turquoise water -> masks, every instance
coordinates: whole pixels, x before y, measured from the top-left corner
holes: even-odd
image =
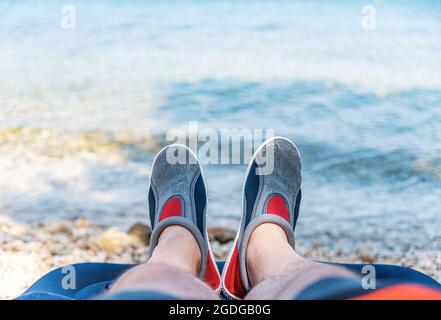
[[[304,198],[300,223],[303,232],[312,234],[334,230],[360,237],[365,234],[380,237],[391,230],[399,230],[398,239],[404,243],[417,241],[421,246],[440,248],[441,180],[441,6],[439,1],[370,1],[376,10],[376,30],[364,30],[361,25],[363,1],[279,1],[275,3],[260,1],[170,1],[163,2],[123,1],[69,1],[76,8],[76,30],[61,28],[64,1],[1,1],[0,9],[0,130],[9,137],[0,148],[0,212],[25,221],[83,216],[111,224],[125,225],[146,218],[146,184],[152,159],[167,131],[195,120],[202,126],[212,128],[274,128],[277,135],[286,135],[298,143],[304,162]],[[240,215],[240,191],[246,165],[226,166],[211,165],[206,168],[210,198],[209,211],[211,224],[236,225]],[[80,135],[91,132],[111,138],[126,134],[125,144],[97,153],[95,143]],[[145,139],[155,143],[145,147]]]

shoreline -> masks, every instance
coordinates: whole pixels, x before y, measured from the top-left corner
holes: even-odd
[[[66,220],[55,220],[43,222],[35,226],[24,223],[18,222],[6,216],[0,215],[0,295],[0,299],[12,299],[20,294],[39,278],[51,270],[61,266],[81,262],[104,262],[137,263],[146,261],[148,257],[148,245],[150,234],[150,227],[141,223],[137,223],[127,230],[122,230],[114,226],[101,224],[81,218],[74,221]],[[382,263],[395,264],[413,268],[434,277],[437,281],[441,281],[441,253],[434,249],[411,248],[399,251],[376,242],[366,243],[361,243],[339,235],[338,239],[332,234],[315,234],[299,238],[296,245],[299,252],[307,258],[325,261],[356,263]],[[225,259],[234,240],[235,231],[220,227],[210,227],[209,234],[215,258],[219,260]]]

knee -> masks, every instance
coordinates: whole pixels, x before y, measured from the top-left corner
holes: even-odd
[[[115,284],[118,282],[129,282],[134,284],[138,284],[146,282],[152,283],[157,282],[173,282],[187,278],[194,277],[189,273],[181,270],[173,266],[168,265],[156,264],[144,264],[132,268],[125,273],[119,278]]]

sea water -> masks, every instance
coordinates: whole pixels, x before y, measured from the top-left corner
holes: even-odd
[[[318,234],[332,230],[358,238],[381,237],[392,230],[400,233],[399,240],[406,244],[416,243],[425,248],[440,248],[441,214],[441,6],[439,1],[369,1],[368,13],[376,15],[368,29],[364,23],[367,1],[72,1],[61,1],[1,1],[0,6],[0,213],[31,223],[47,219],[84,217],[104,223],[126,226],[136,221],[147,221],[147,184],[153,155],[166,143],[165,136],[170,129],[185,127],[190,120],[208,128],[270,128],[298,143],[303,159],[303,197],[298,232]],[[205,167],[209,194],[208,219],[210,225],[237,226],[241,212],[241,190],[246,164],[240,165],[210,165]]]

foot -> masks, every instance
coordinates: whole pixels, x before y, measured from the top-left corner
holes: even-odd
[[[301,193],[301,165],[300,156],[297,148],[289,139],[277,137],[266,141],[256,152],[250,162],[248,169],[243,192],[243,213],[238,233],[235,242],[226,262],[223,273],[223,294],[227,297],[235,299],[242,299],[251,288],[247,266],[247,249],[251,235],[258,226],[267,223],[275,224],[282,228],[286,235],[288,243],[294,248],[294,231],[299,212]]]
[[[208,239],[206,227],[206,190],[201,166],[193,152],[185,146],[176,144],[168,146],[160,151],[154,161],[150,181],[150,186],[148,195],[150,218],[152,229],[150,244],[151,255],[157,245],[162,232],[169,226],[181,226],[188,230],[196,240],[200,250],[200,266],[197,274],[200,279],[204,281],[215,291],[220,290],[221,279]]]

